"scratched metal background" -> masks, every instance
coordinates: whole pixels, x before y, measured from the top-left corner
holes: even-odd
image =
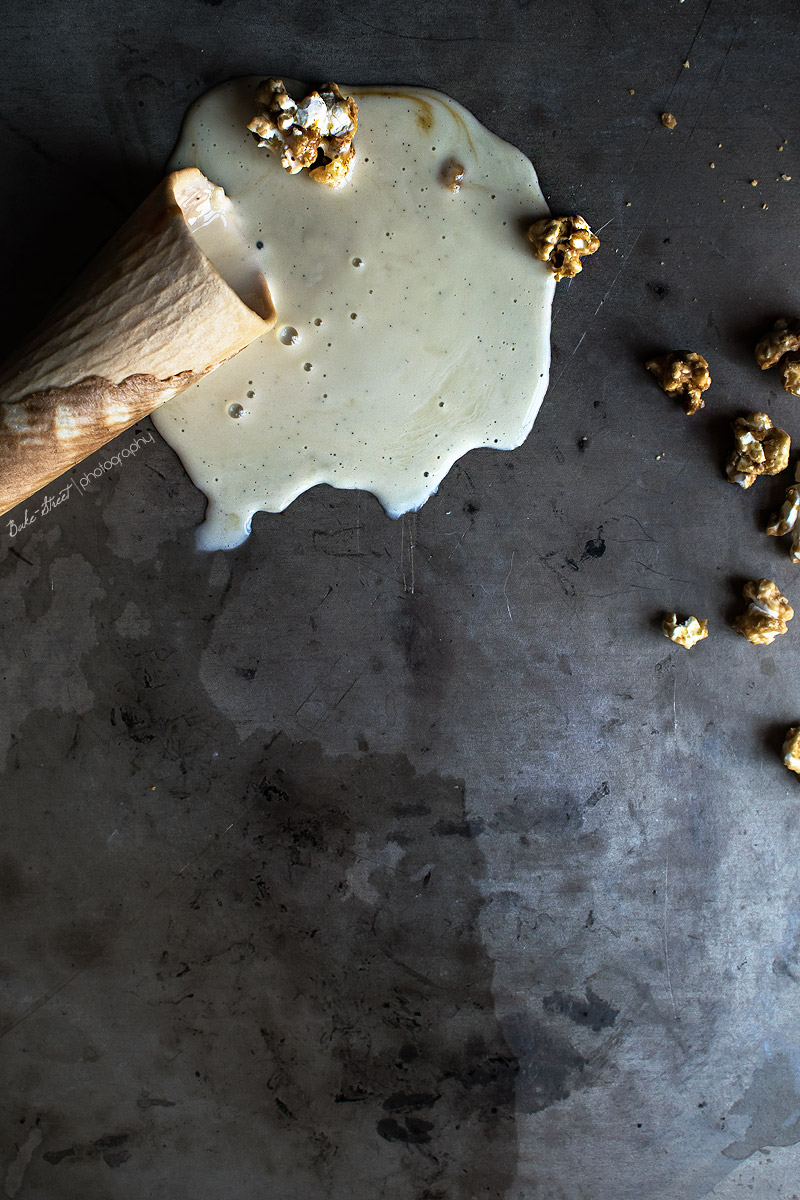
[[[450,93],[533,158],[553,209],[583,212],[602,233],[602,250],[555,300],[552,385],[531,437],[518,453],[471,453],[418,515],[393,523],[370,496],[317,488],[280,516],[259,515],[246,546],[208,557],[192,548],[203,501],[158,436],[125,464],[0,546],[3,1060],[0,1096],[0,1181],[8,1198],[93,1200],[374,1200],[610,1200],[789,1199],[800,1190],[799,905],[800,785],[779,763],[781,732],[800,717],[798,628],[771,648],[752,648],[728,628],[743,579],[768,575],[800,602],[800,572],[762,526],[785,481],[733,490],[721,475],[730,417],[761,407],[800,438],[800,408],[754,367],[751,344],[768,319],[798,307],[798,26],[795,0],[530,3],[306,3],[21,0],[4,4],[0,29],[0,151],[5,351],[159,178],[188,103],[214,83],[243,72],[430,85]],[[714,380],[705,411],[688,420],[642,368],[646,354],[678,345],[706,353]],[[661,639],[656,618],[673,606],[710,619],[711,639],[689,654]],[[658,124],[664,108],[679,120],[672,134]]]

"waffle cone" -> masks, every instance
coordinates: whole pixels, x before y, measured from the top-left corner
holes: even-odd
[[[265,279],[262,294],[246,303],[225,282],[199,248],[186,221],[211,186],[198,169],[187,168],[169,174],[86,269],[41,327],[0,371],[0,515],[13,507],[228,359],[275,325],[275,312]]]

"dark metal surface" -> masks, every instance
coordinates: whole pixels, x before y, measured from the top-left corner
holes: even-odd
[[[800,570],[762,529],[785,481],[763,480],[744,493],[721,475],[731,416],[759,408],[800,438],[800,408],[752,359],[752,341],[773,316],[797,310],[797,11],[794,2],[393,4],[278,6],[239,1],[7,4],[0,33],[0,137],[6,350],[159,178],[188,103],[220,79],[247,72],[436,86],[532,157],[553,210],[581,211],[602,234],[602,249],[555,299],[552,385],[531,437],[517,453],[471,453],[418,515],[392,523],[370,496],[316,488],[279,517],[261,514],[240,550],[208,556],[192,548],[203,501],[157,434],[133,457],[12,538],[5,524],[0,547],[3,975],[5,979],[0,1183],[21,1200],[161,1198],[643,1200],[792,1196],[800,1179],[798,786],[778,758],[783,729],[800,718],[798,628],[770,647],[752,648],[727,625],[744,579],[769,576],[800,602]],[[658,390],[641,365],[648,353],[680,346],[706,354],[714,381],[705,410],[691,419]],[[711,638],[689,654],[662,639],[656,620],[672,607],[710,619]],[[672,134],[658,123],[664,109],[679,120]]]

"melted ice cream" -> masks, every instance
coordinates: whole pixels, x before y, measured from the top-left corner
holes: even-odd
[[[527,437],[546,389],[549,364],[549,325],[554,282],[544,265],[535,260],[526,239],[527,226],[548,211],[531,164],[518,150],[493,135],[459,104],[438,93],[419,89],[342,87],[359,103],[356,164],[350,182],[337,192],[283,170],[277,157],[258,147],[248,130],[257,78],[231,81],[209,92],[194,105],[187,117],[171,166],[197,166],[231,198],[244,247],[235,271],[247,273],[247,259],[266,276],[278,314],[276,327],[213,374],[164,406],[152,419],[210,501],[198,543],[209,550],[235,546],[245,539],[256,510],[280,511],[315,483],[370,490],[393,517],[422,506],[456,460],[473,447],[515,448]],[[457,192],[446,185],[454,161],[464,169]],[[287,85],[299,97],[308,89]]]

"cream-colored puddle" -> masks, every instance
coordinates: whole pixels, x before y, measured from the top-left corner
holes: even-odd
[[[153,415],[156,425],[210,501],[198,543],[209,550],[235,546],[246,538],[254,511],[280,511],[315,483],[369,490],[393,517],[423,505],[457,459],[476,446],[513,449],[527,437],[547,387],[552,276],[532,256],[525,232],[530,221],[548,212],[532,165],[520,152],[488,131],[454,100],[427,90],[343,87],[358,100],[357,160],[350,183],[336,191],[283,171],[277,157],[257,147],[247,127],[258,77],[229,81],[205,95],[190,109],[171,166],[197,166],[230,196],[248,252],[267,278],[279,318],[275,329]],[[451,158],[465,166],[464,182],[455,194],[442,183],[441,173]],[[308,90],[288,85],[298,97]]]

